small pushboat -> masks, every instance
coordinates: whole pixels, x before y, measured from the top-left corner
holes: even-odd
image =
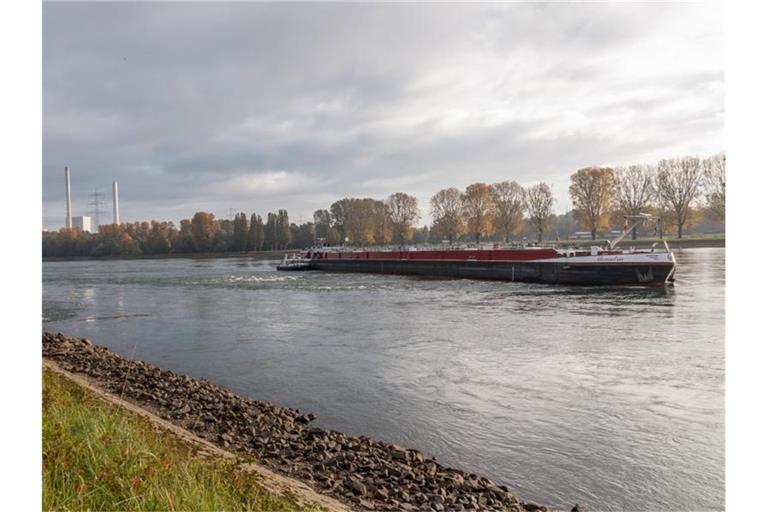
[[[311,259],[302,256],[298,254],[294,254],[290,255],[286,254],[281,263],[277,265],[277,270],[282,271],[297,271],[310,270],[310,263]]]

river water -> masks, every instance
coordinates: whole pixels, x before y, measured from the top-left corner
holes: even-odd
[[[400,276],[316,273],[277,273],[274,262],[248,258],[49,262],[43,264],[43,328],[89,338],[124,355],[218,383],[244,395],[315,413],[320,426],[417,448],[445,464],[491,477],[523,498],[568,510],[576,502],[593,510],[717,510],[724,509],[724,248],[678,250],[677,284],[671,289],[585,288],[460,280],[424,280]]]

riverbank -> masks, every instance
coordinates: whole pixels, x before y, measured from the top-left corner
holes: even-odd
[[[162,369],[149,364],[124,358],[87,340],[43,332],[43,359],[53,361],[64,370],[87,378],[100,389],[116,394],[218,447],[239,455],[254,457],[258,462],[279,473],[302,481],[320,493],[331,496],[359,510],[504,510],[518,512],[546,511],[547,507],[519,501],[505,486],[500,486],[486,478],[444,466],[418,451],[360,436],[356,437],[311,426],[314,415],[264,402],[241,397],[220,386]]]
[[[287,253],[297,253],[303,251],[299,249],[287,249],[276,251],[228,252],[149,254],[133,255],[107,256],[94,257],[90,256],[54,257],[44,257],[43,262],[78,261],[146,260],[169,259],[195,259],[248,258],[269,260],[280,259]],[[682,239],[666,239],[671,249],[718,247],[725,247],[725,234],[721,235],[701,236],[686,237]],[[571,246],[582,246],[586,247],[592,244],[604,244],[604,240],[593,241],[584,239],[569,239],[556,241],[545,241],[541,244],[566,247]],[[646,247],[661,241],[657,238],[641,238],[637,240],[624,240],[617,245],[622,248],[639,247]]]
[[[43,257],[43,261],[104,261],[127,260],[191,259],[210,259],[233,258],[241,258],[245,257],[249,258],[270,260],[277,259],[282,259],[286,252],[298,252],[298,249],[284,250],[240,252],[218,252],[184,253],[148,254],[126,255],[100,256],[76,256],[54,257]]]
[[[320,511],[339,512],[346,510],[340,503],[318,495],[299,483],[257,470],[252,463],[203,442],[142,409],[136,408],[114,396],[94,388],[82,379],[67,373],[48,361],[43,370],[43,510],[187,510],[196,509],[207,510]]]

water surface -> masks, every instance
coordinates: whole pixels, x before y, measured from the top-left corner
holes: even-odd
[[[668,290],[570,287],[461,280],[440,281],[363,274],[277,273],[273,262],[248,258],[62,262],[43,264],[43,328],[87,337],[124,355],[216,382],[245,395],[316,413],[321,426],[418,448],[443,463],[486,475],[528,500],[568,509],[575,503],[586,504],[590,510],[715,510],[724,509],[724,248],[678,250],[677,286]]]

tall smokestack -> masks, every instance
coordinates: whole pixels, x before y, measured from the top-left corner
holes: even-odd
[[[68,230],[72,228],[72,215],[71,200],[70,177],[70,172],[68,167],[65,167],[65,182],[66,204],[66,211],[65,226]]]
[[[112,187],[113,197],[113,224],[120,224],[119,208],[118,193],[118,185],[117,181],[113,181]]]

